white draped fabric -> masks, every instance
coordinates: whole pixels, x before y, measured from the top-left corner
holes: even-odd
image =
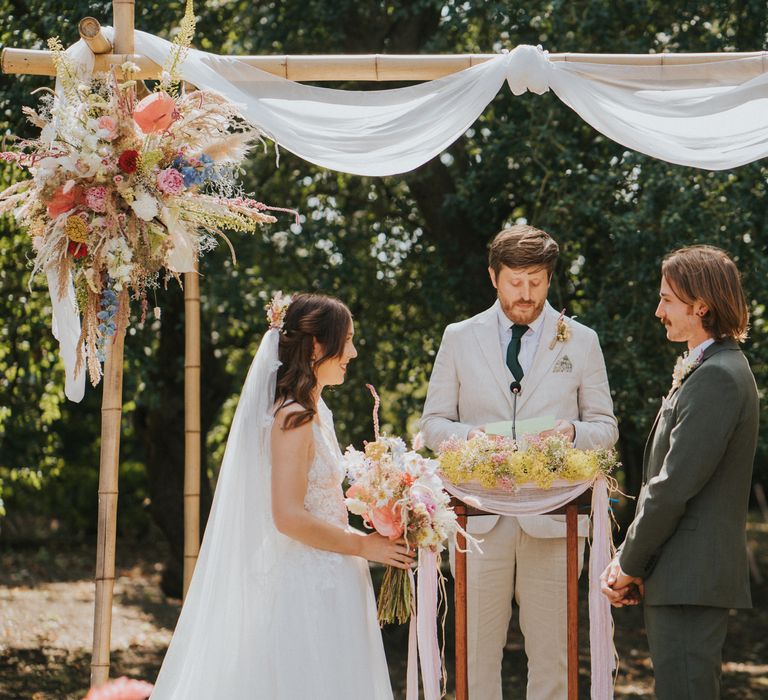
[[[477,484],[470,483],[459,485],[444,481],[444,486],[448,492],[466,503],[489,513],[511,516],[520,516],[544,514],[561,508],[592,487],[591,507],[592,525],[589,571],[589,601],[591,680],[591,697],[595,700],[605,700],[613,697],[613,676],[616,654],[613,642],[613,623],[608,599],[601,594],[599,577],[611,560],[612,554],[609,511],[608,486],[605,477],[599,476],[593,480],[577,482],[555,481],[549,489],[542,489],[530,484],[523,484],[513,493],[501,490],[486,489]]]
[[[546,51],[524,44],[494,59],[446,77],[403,88],[360,92],[313,87],[276,77],[235,58],[190,50],[180,69],[182,78],[202,89],[217,91],[241,105],[244,115],[282,147],[319,166],[359,175],[384,176],[410,171],[433,158],[463,134],[480,115],[506,81],[515,96],[530,91],[540,94],[550,90],[596,129],[622,145],[672,163],[715,170],[732,168],[768,156],[768,66],[763,56],[680,66],[629,66],[550,61]],[[53,309],[67,372],[67,396],[76,402],[83,396],[85,371],[75,378],[73,361],[79,327],[68,304],[61,302]],[[148,33],[135,31],[135,51],[163,66],[173,44]],[[67,51],[86,75],[93,69],[93,55],[82,39]],[[105,26],[105,34],[111,39],[114,30]]]
[[[242,105],[246,115],[283,147],[304,159],[327,168],[356,174],[382,176],[410,171],[431,159],[464,133],[507,81],[515,96],[528,90],[540,94],[550,90],[600,132],[622,145],[672,163],[717,170],[735,167],[768,156],[768,66],[762,56],[679,66],[632,66],[550,61],[546,51],[524,44],[497,58],[449,76],[405,88],[362,92],[311,87],[276,77],[237,59],[191,50],[180,70],[185,79],[203,89],[216,90]],[[135,50],[162,65],[172,44],[157,37],[137,31]]]

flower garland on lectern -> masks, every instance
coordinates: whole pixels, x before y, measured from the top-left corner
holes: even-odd
[[[277,221],[265,210],[290,211],[267,206],[244,194],[237,180],[250,144],[262,134],[244,119],[235,105],[214,91],[185,91],[177,72],[194,35],[195,17],[189,0],[180,30],[155,91],[139,100],[143,85],[134,78],[139,67],[129,61],[108,74],[85,75],[57,39],[49,40],[57,71],[57,91],[46,90],[38,109],[22,108],[30,122],[41,130],[38,138],[20,141],[18,151],[0,153],[0,157],[27,170],[33,176],[0,192],[0,214],[11,212],[29,232],[34,252],[33,274],[46,273],[54,308],[69,295],[83,322],[76,348],[74,375],[78,375],[85,361],[93,386],[101,380],[106,345],[119,324],[127,324],[128,309],[119,305],[117,296],[126,289],[140,302],[143,321],[148,307],[147,291],[195,269],[197,258],[216,245],[216,235],[226,240],[225,230],[254,232],[263,224]]]

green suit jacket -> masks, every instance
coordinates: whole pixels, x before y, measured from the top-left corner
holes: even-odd
[[[621,548],[619,561],[624,573],[645,579],[645,603],[651,605],[693,605],[723,607],[751,607],[745,532],[746,517],[758,429],[759,404],[756,384],[748,363],[735,340],[724,340],[712,344],[705,351],[702,361],[663,403],[645,447],[643,484],[638,500],[636,515]]]

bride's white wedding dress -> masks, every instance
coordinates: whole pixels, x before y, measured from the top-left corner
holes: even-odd
[[[315,549],[278,533],[272,521],[269,493],[269,438],[273,418],[263,395],[273,396],[276,367],[277,330],[268,332],[249,372],[234,421],[199,560],[179,621],[151,698],[157,700],[391,700],[392,694],[367,561],[361,558]],[[343,469],[331,412],[321,400],[314,425],[315,455],[309,471],[305,508],[315,516],[340,527],[349,527],[342,489]]]

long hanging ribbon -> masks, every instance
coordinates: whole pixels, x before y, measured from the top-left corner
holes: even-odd
[[[589,578],[589,605],[591,668],[591,700],[610,700],[613,696],[613,672],[616,666],[616,653],[613,641],[613,622],[609,600],[600,592],[600,576],[608,565],[612,555],[611,548],[608,491],[606,479],[600,475],[593,483],[592,502],[592,518],[593,534],[590,555]]]
[[[437,629],[437,558],[435,553],[427,549],[419,549],[418,586],[415,585],[413,574],[409,572],[411,583],[411,601],[412,611],[409,630],[409,644],[407,674],[407,689],[406,700],[419,700],[417,656],[421,667],[422,683],[424,694],[424,700],[439,700],[441,696],[440,686],[441,666]]]

